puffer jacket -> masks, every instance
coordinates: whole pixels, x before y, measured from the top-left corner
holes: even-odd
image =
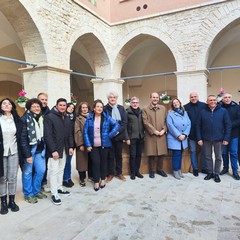
[[[206,105],[206,107],[205,108],[201,110],[197,123],[197,129],[196,127],[197,133],[197,141],[201,140],[214,141],[225,141],[229,142],[230,140],[231,131],[232,125],[231,120],[228,113],[226,109],[222,108],[220,104],[219,104],[214,108],[216,109],[212,110]]]
[[[119,130],[120,126],[120,125],[105,112],[102,113],[100,129],[101,135],[101,147],[111,147],[112,145],[111,139],[116,135]],[[85,145],[86,147],[90,147],[94,146],[94,122],[95,114],[92,112],[91,112],[86,120],[84,127],[84,139]]]

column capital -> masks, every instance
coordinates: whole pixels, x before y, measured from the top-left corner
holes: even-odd
[[[21,68],[17,69],[19,70],[23,73],[33,72],[42,71],[50,71],[60,73],[69,74],[73,71],[72,70],[64,69],[51,66],[38,66],[34,67]]]
[[[96,79],[91,79],[91,81],[93,84],[98,83],[103,83],[101,84],[108,83],[113,83],[120,84],[124,84],[125,81],[124,80],[112,79],[106,79],[102,80]]]
[[[104,97],[103,99],[103,96],[107,96],[110,91],[114,90],[119,94],[118,99],[118,103],[122,104],[123,100],[122,95],[122,86],[125,81],[124,80],[112,79],[106,79],[102,80],[96,79],[92,79],[91,82],[93,83],[94,93],[94,99],[102,99],[103,101],[107,99]]]

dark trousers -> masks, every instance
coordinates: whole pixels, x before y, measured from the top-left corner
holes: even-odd
[[[157,171],[162,170],[162,161],[163,157],[162,155],[160,156],[149,156],[149,172],[155,172],[155,163],[156,163],[155,159],[157,158]]]
[[[94,183],[98,183],[100,180],[105,180],[107,173],[107,160],[109,149],[110,148],[94,147],[93,147],[91,152],[90,153],[92,161],[92,171]]]
[[[205,156],[208,172],[211,173],[219,174],[220,173],[220,169],[222,161],[222,141],[203,141],[203,142],[205,149]],[[212,151],[214,148],[215,160],[215,167],[213,167],[213,164]]]
[[[108,157],[108,175],[114,175],[114,158],[116,161],[116,171],[117,175],[123,174],[122,173],[122,154],[123,142],[121,141],[115,141],[117,142],[112,142],[113,145],[109,152]]]
[[[88,155],[88,169],[86,174],[86,171],[78,171],[80,180],[83,181],[86,179],[86,175],[88,175],[88,178],[92,178],[93,177],[92,172],[92,165],[91,156],[89,152]]]
[[[130,172],[134,174],[134,173],[138,173],[140,168],[142,152],[144,140],[142,139],[131,139],[130,142],[129,150],[130,156],[130,162],[129,160],[130,166]]]
[[[78,171],[80,180],[83,181],[86,179],[86,171]]]

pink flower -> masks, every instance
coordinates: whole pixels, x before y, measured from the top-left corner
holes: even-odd
[[[18,95],[20,97],[22,97],[26,95],[27,93],[23,90],[19,92]]]
[[[222,87],[219,91],[220,95],[221,94],[225,93],[225,91]]]
[[[72,97],[70,98],[75,100],[79,97],[77,96],[71,96]]]

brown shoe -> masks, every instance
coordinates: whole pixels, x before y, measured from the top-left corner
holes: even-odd
[[[126,181],[126,178],[121,174],[119,174],[118,177],[120,180],[125,181]]]
[[[113,181],[112,180],[114,176],[113,175],[109,175],[107,178],[107,182]]]

